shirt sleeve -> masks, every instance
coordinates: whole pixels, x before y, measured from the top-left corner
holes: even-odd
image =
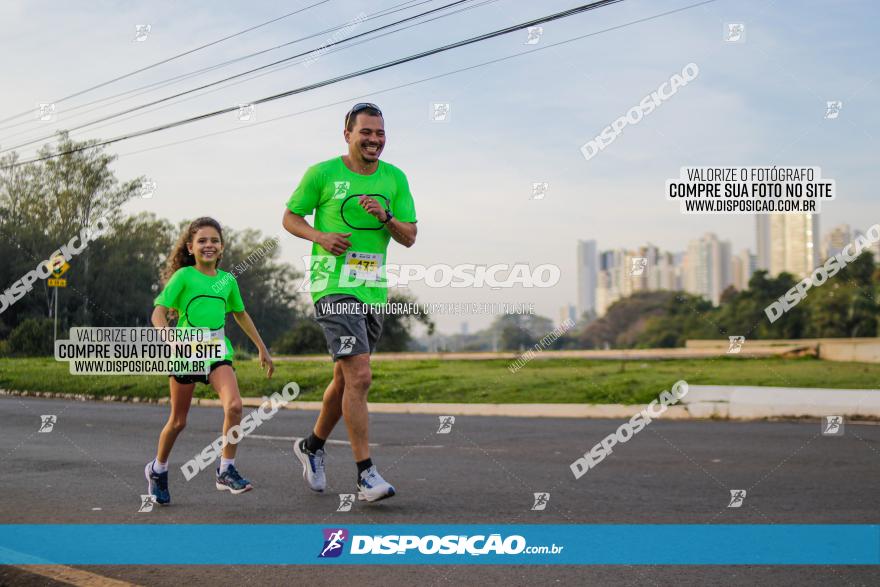
[[[240,312],[245,310],[245,308],[237,280],[233,277],[231,280],[230,291],[226,301],[226,312]]]
[[[177,310],[181,310],[180,303],[185,286],[185,280],[183,274],[185,268],[181,268],[174,273],[158,296],[154,299],[154,306],[161,306],[171,308]]]
[[[319,203],[323,187],[322,174],[317,166],[312,166],[306,172],[297,187],[292,194],[287,203],[287,208],[293,213],[302,216],[307,216],[312,214]]]
[[[392,202],[391,209],[394,217],[403,222],[417,222],[416,213],[413,199],[407,179],[404,173],[399,170],[395,170],[397,189]]]

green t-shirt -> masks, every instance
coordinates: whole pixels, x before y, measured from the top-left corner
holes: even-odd
[[[176,309],[179,315],[177,327],[182,328],[192,327],[209,328],[214,332],[225,328],[226,313],[244,311],[244,305],[236,279],[232,274],[218,269],[216,277],[205,275],[193,266],[186,266],[176,271],[155,300],[154,305]],[[227,352],[222,360],[233,360],[234,351],[228,337],[224,336]],[[217,360],[208,360],[209,366]]]
[[[387,283],[385,271],[387,247],[392,235],[379,221],[360,207],[357,195],[373,195],[384,208],[390,208],[395,218],[403,222],[416,222],[416,214],[413,200],[405,174],[399,168],[380,160],[377,169],[372,175],[357,174],[346,167],[341,156],[310,166],[287,203],[287,208],[293,213],[304,217],[315,213],[314,227],[323,232],[350,233],[351,248],[342,255],[334,256],[316,243],[312,247],[312,264],[310,268],[310,283],[313,302],[329,294],[345,294],[354,296],[364,303],[381,304],[387,302]]]

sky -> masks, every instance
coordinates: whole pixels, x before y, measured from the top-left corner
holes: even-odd
[[[342,120],[350,105],[361,100],[378,103],[384,112],[388,140],[382,158],[402,169],[409,178],[420,223],[415,247],[390,246],[388,263],[556,264],[560,269],[560,282],[550,288],[409,288],[420,302],[532,304],[536,312],[557,320],[560,307],[576,301],[576,242],[595,238],[600,249],[633,248],[649,242],[669,251],[684,251],[689,241],[709,231],[732,243],[734,252],[755,247],[754,216],[684,215],[664,195],[664,180],[677,177],[681,166],[817,166],[838,184],[837,200],[826,203],[819,218],[821,234],[844,222],[861,229],[880,221],[876,158],[879,134],[877,70],[869,56],[880,54],[880,42],[872,26],[880,12],[875,2],[841,1],[836,3],[720,0],[664,16],[651,17],[694,4],[698,0],[629,0],[544,25],[538,43],[528,44],[525,30],[258,106],[253,120],[244,123],[233,113],[108,146],[119,179],[146,176],[157,183],[153,197],[127,203],[125,212],[150,212],[173,222],[209,214],[233,229],[256,228],[269,235],[278,233],[286,200],[309,165],[343,154]],[[5,57],[0,119],[17,114],[317,2],[135,2],[57,3],[7,0],[0,4],[0,51]],[[0,124],[1,149],[333,42],[332,32],[117,102],[72,108],[348,23],[352,35],[449,2],[408,3],[407,11],[358,24],[359,17],[400,5],[398,0],[370,3],[329,0],[300,13],[56,105],[56,119],[42,123],[34,114]],[[576,6],[574,1],[519,2],[475,0],[456,7],[470,9],[300,64],[72,132],[75,139],[106,138],[261,98]],[[699,76],[588,161],[579,148],[691,61],[699,66]],[[456,333],[465,320],[473,331],[489,324],[492,315],[434,316],[440,332]],[[291,237],[281,242],[282,259],[301,268],[311,244]],[[744,23],[743,42],[724,42],[726,23]],[[450,103],[449,121],[436,123],[430,116],[432,103]],[[826,100],[844,103],[838,119],[824,119]],[[546,197],[532,200],[532,183],[548,182]],[[145,41],[134,41],[137,24],[151,25]],[[33,153],[37,144],[17,149],[23,157]]]

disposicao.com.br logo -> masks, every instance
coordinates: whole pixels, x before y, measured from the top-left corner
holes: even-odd
[[[349,555],[405,555],[409,554],[434,555],[469,555],[473,556],[490,555],[551,555],[560,554],[565,546],[552,545],[530,546],[522,535],[514,534],[504,537],[499,533],[470,535],[451,534],[442,536],[433,534],[422,535],[408,534],[371,535],[349,534],[348,530],[341,528],[323,529],[323,545],[318,558],[338,557],[344,552],[346,541],[350,538]]]

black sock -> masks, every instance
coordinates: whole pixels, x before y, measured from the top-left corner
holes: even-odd
[[[323,448],[325,444],[325,440],[318,437],[312,432],[305,440],[305,447],[309,452],[314,453]]]
[[[358,474],[359,478],[362,472],[368,469],[373,466],[371,458],[367,458],[367,459],[357,462]]]

